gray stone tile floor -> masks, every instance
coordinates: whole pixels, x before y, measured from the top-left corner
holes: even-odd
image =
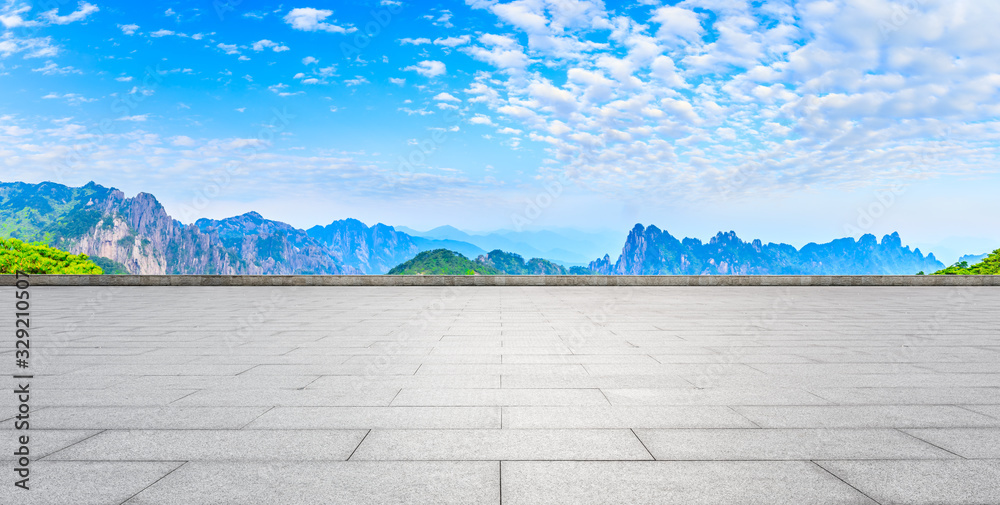
[[[1000,504],[1000,287],[36,287],[32,288],[31,491],[13,487],[15,395],[0,394],[0,435],[6,482],[0,483],[0,503],[7,504],[541,504]],[[13,346],[0,347],[0,369],[12,386]],[[12,328],[11,309],[0,316]]]

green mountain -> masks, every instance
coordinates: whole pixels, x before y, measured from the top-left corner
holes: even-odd
[[[997,249],[988,255],[978,263],[969,266],[967,261],[961,261],[952,266],[933,273],[932,275],[1000,275],[1000,249]]]
[[[476,262],[495,269],[503,274],[512,275],[568,275],[568,270],[562,266],[545,259],[533,258],[526,262],[520,254],[505,252],[498,249],[478,257]]]
[[[499,273],[496,269],[470,260],[461,254],[445,249],[436,249],[434,250],[421,252],[411,259],[389,270],[388,275],[495,275]]]

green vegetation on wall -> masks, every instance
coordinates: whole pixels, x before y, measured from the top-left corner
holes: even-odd
[[[11,238],[0,238],[0,274],[12,274],[21,271],[31,274],[60,274],[99,275],[103,273],[102,269],[85,255],[75,255],[67,252],[52,248],[40,243],[25,243],[19,240]]]
[[[932,275],[1000,275],[1000,248],[987,255],[982,261],[971,266],[965,261],[963,261],[944,269],[933,273]]]

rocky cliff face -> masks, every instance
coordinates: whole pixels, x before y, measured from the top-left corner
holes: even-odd
[[[735,232],[719,233],[707,243],[689,238],[679,240],[654,226],[644,227],[638,223],[629,234],[619,259],[613,265],[609,256],[591,262],[589,268],[597,273],[616,275],[805,275],[909,275],[921,271],[934,271],[944,266],[931,254],[925,257],[920,251],[904,247],[898,234],[886,235],[879,243],[873,235],[865,235],[856,241],[850,238],[839,239],[825,244],[809,244],[798,250],[787,244],[763,243],[759,240],[744,242],[736,236]]]
[[[337,220],[325,227],[315,226],[305,231],[309,236],[330,249],[333,253],[344,265],[355,269],[364,274],[384,274],[394,267],[414,257],[422,248],[415,244],[411,235],[396,231],[393,227],[381,224],[370,227],[355,219]]]
[[[141,193],[132,198],[125,198],[122,192],[91,183],[81,188],[73,188],[51,183],[34,185],[21,183],[0,183],[0,218],[4,234],[31,241],[40,240],[72,252],[107,258],[123,265],[128,272],[139,274],[287,274],[310,273],[326,274],[357,273],[356,269],[344,266],[330,250],[300,230],[283,223],[263,219],[259,214],[251,213],[221,221],[201,220],[192,225],[185,225],[171,218],[153,195]]]
[[[349,267],[344,267],[333,251],[308,235],[303,231],[285,223],[265,219],[255,211],[222,220],[200,219],[194,224],[203,234],[218,238],[227,251],[233,252],[235,257],[239,258],[242,270],[252,274],[325,274],[358,273],[356,269]]]

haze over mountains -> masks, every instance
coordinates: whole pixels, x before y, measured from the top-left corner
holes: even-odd
[[[342,219],[304,230],[251,212],[221,220],[201,219],[188,225],[171,218],[153,195],[143,192],[129,199],[119,190],[89,183],[79,189],[49,182],[34,184],[0,182],[0,235],[28,241],[42,241],[68,251],[106,259],[121,266],[127,272],[141,274],[382,274],[426,250],[449,249],[511,273],[542,273],[583,272],[582,264],[597,274],[624,275],[649,274],[801,274],[822,275],[845,274],[910,274],[934,271],[945,266],[933,257],[903,245],[898,234],[887,235],[879,241],[872,235],[834,240],[826,244],[809,244],[797,250],[792,245],[741,241],[734,232],[720,233],[705,244],[696,239],[678,239],[654,226],[636,225],[629,234],[616,262],[606,253],[611,234],[590,234],[566,230],[534,232],[498,232],[475,235],[447,226],[424,232],[380,224],[369,226],[355,219]],[[501,250],[531,259],[511,262],[512,256],[498,254]]]

